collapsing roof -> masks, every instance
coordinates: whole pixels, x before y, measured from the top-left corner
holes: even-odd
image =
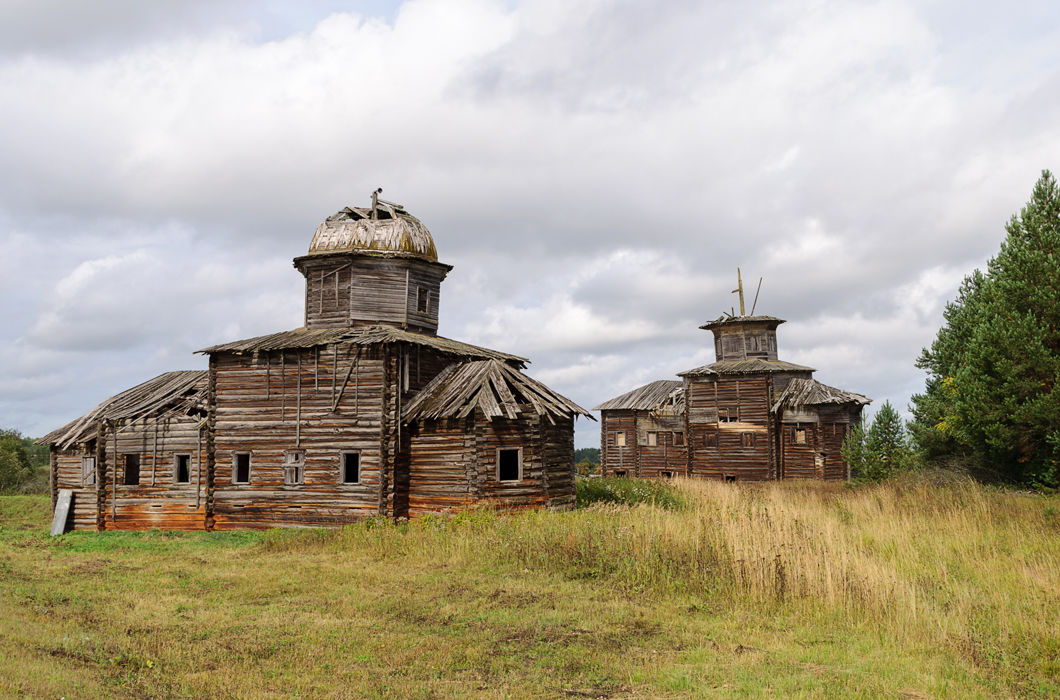
[[[413,257],[438,262],[436,247],[429,230],[415,217],[410,214],[400,205],[380,200],[374,208],[347,207],[328,218],[317,227],[308,251],[310,255],[345,252],[394,257]]]
[[[38,440],[38,444],[54,444],[62,450],[72,445],[95,437],[98,421],[114,421],[152,416],[183,415],[195,412],[205,413],[206,409],[208,379],[206,370],[174,371],[165,373],[122,392],[108,399],[83,416],[44,436]]]
[[[525,407],[530,407],[534,412],[550,421],[582,415],[595,420],[586,410],[539,382],[523,374],[511,366],[495,359],[451,364],[431,381],[409,402],[402,414],[407,421],[465,418],[478,409],[490,420],[497,418],[517,419]]]
[[[720,361],[679,373],[678,376],[697,376],[735,374],[766,373],[799,371],[806,372],[814,372],[814,368],[779,360],[773,360],[757,358],[740,360],[730,360]]]
[[[872,403],[870,399],[862,395],[825,385],[813,379],[792,379],[777,398],[771,410],[776,412],[783,408],[798,409],[805,406],[814,406],[830,404],[850,404],[865,405]]]
[[[664,407],[672,406],[677,413],[684,410],[684,385],[682,381],[672,380],[658,380],[606,401],[597,406],[592,410],[635,410],[654,411]]]
[[[249,352],[304,348],[334,344],[367,346],[401,342],[428,347],[457,357],[480,359],[495,359],[521,366],[530,361],[526,358],[476,346],[438,336],[431,336],[410,332],[391,326],[374,325],[368,326],[313,329],[301,328],[213,346],[196,351],[203,354],[226,352],[241,354]]]

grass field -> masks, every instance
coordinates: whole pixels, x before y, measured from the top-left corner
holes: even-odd
[[[48,538],[49,506],[45,496],[0,497],[0,697],[625,697],[745,696],[901,697],[1056,696],[1060,694],[1060,497],[996,490],[958,479],[918,479],[871,486],[772,483],[759,486],[684,482],[652,491],[637,482],[595,482],[585,495],[602,502],[573,512],[498,516],[486,510],[398,525],[374,520],[337,531],[275,531],[263,533],[74,533]],[[658,504],[622,505],[644,499]]]

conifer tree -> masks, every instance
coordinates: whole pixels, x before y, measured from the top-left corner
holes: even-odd
[[[964,280],[957,300],[946,307],[945,324],[930,348],[923,352],[917,364],[929,373],[925,393],[913,398],[914,438],[927,458],[963,453],[988,462],[1008,479],[1033,485],[1060,486],[1060,352],[1060,189],[1051,173],[1044,170],[1027,205],[1006,225],[1007,235],[997,256],[989,261],[986,273],[976,271]]]

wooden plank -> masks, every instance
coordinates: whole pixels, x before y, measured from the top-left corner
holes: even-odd
[[[66,531],[73,501],[73,489],[60,489],[57,497],[50,534],[54,536],[62,534]]]

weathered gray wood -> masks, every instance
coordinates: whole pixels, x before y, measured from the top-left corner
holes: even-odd
[[[53,520],[50,533],[52,537],[62,534],[66,531],[67,522],[69,518],[73,501],[73,489],[60,489],[58,493],[53,515]]]

